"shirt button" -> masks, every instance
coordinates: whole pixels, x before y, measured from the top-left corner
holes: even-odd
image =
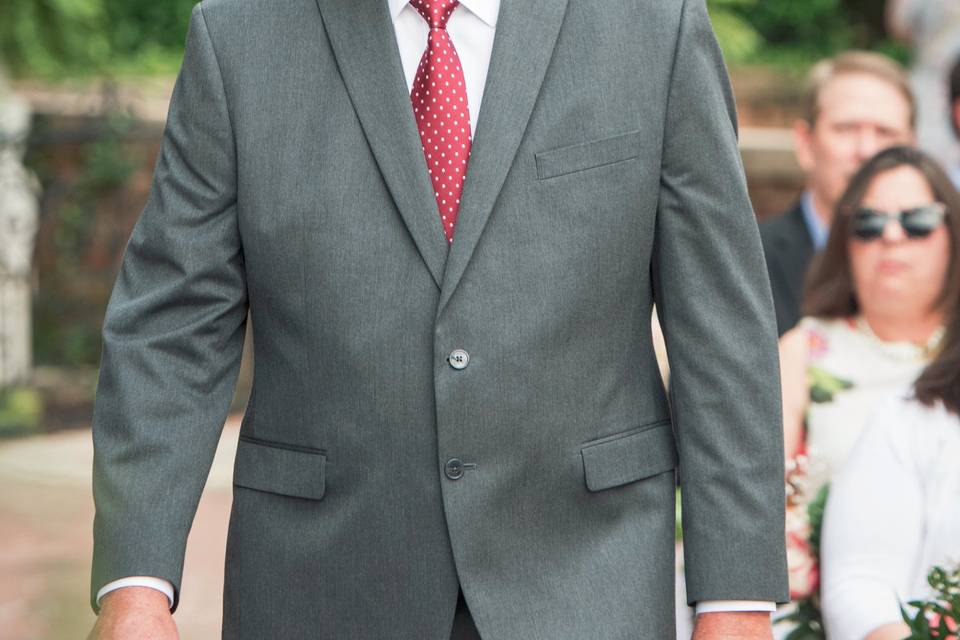
[[[448,361],[451,367],[455,369],[465,369],[469,361],[470,357],[467,351],[460,349],[455,349],[448,357]]]
[[[462,461],[457,458],[452,458],[445,463],[444,472],[447,477],[452,480],[458,480],[464,475],[464,466]]]

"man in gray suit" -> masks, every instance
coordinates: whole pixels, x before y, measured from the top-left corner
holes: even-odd
[[[96,520],[91,596],[98,638],[173,637],[185,543],[235,384],[248,310],[253,327],[256,375],[240,433],[226,555],[223,634],[224,638],[434,639],[660,639],[674,636],[674,490],[682,483],[687,596],[699,611],[696,638],[769,638],[773,603],[787,601],[780,390],[772,296],[736,143],[736,110],[703,0],[434,0],[207,0],[194,8],[150,197],[130,239],[106,315],[94,423]],[[654,357],[649,317],[656,300],[673,370],[668,403]]]

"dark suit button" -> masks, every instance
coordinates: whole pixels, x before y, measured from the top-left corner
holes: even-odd
[[[448,460],[443,471],[447,477],[452,480],[458,480],[463,476],[464,470],[463,462],[457,458],[453,458]]]

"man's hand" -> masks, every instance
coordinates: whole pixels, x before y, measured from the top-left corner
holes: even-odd
[[[100,614],[87,640],[123,640],[134,638],[141,640],[179,640],[179,635],[169,607],[169,601],[164,593],[148,587],[130,586],[111,591],[102,598]]]
[[[738,611],[734,612],[713,612],[697,614],[692,640],[772,640],[771,613],[766,611]]]

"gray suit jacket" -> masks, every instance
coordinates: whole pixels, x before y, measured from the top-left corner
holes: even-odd
[[[667,638],[674,634],[674,471],[682,483],[688,599],[787,600],[780,391],[774,315],[768,278],[737,148],[734,103],[703,0],[505,0],[502,5],[453,244],[446,245],[384,0],[207,0],[195,8],[148,202],[128,243],[103,326],[103,353],[94,416],[96,518],[92,590],[122,575],[151,575],[169,579],[179,591],[185,542],[235,385],[248,309],[255,342],[255,377],[237,454],[225,570],[224,638],[445,639],[460,582],[484,640]],[[651,345],[650,314],[657,301],[673,375],[668,404]]]

